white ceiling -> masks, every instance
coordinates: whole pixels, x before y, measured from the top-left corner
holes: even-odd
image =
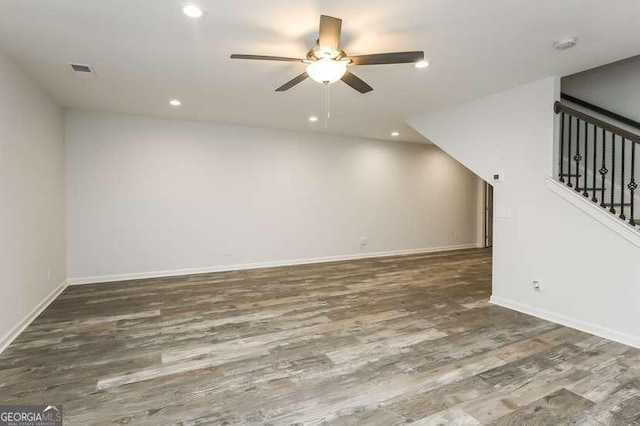
[[[445,106],[452,105],[553,74],[567,75],[640,53],[640,2],[636,0],[320,0],[277,0],[193,1],[206,9],[206,16],[196,21],[180,13],[184,2],[177,0],[4,0],[0,2],[0,47],[14,57],[49,93],[69,108],[103,110],[174,118],[302,130],[311,130],[391,140],[390,131],[400,130],[402,140],[418,141],[422,138],[403,123],[408,117]],[[324,87],[309,80],[285,93],[274,93],[274,89],[303,71],[303,64],[229,60],[231,52],[302,57],[315,41],[320,13],[343,18],[343,47],[349,55],[423,49],[432,66],[420,71],[408,64],[356,67],[351,70],[376,89],[363,96],[339,82],[331,86],[332,119],[326,131],[321,123],[309,124],[308,115],[322,115],[324,107]],[[98,79],[79,78],[68,70],[69,62],[90,64],[96,69]],[[578,37],[579,45],[562,53],[553,49],[553,41],[572,36]],[[178,109],[167,106],[169,98],[180,98],[184,105]]]

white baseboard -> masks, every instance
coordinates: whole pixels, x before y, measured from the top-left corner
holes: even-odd
[[[491,296],[490,303],[520,312],[569,327],[575,329],[636,348],[640,348],[640,336],[636,336],[623,333],[570,317],[545,310],[496,296]]]
[[[2,353],[13,341],[16,337],[26,329],[29,324],[49,306],[49,304],[61,294],[67,286],[67,282],[65,281],[58,286],[48,295],[26,316],[10,330],[0,338],[0,353]]]
[[[153,278],[190,275],[208,273],[253,269],[311,264],[382,257],[439,252],[475,248],[479,248],[477,243],[463,245],[429,248],[387,251],[385,252],[363,253],[323,257],[253,263],[182,269],[123,274],[70,278],[66,281],[70,285],[77,285],[131,280]]]

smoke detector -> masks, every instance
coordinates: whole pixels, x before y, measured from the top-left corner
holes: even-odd
[[[564,50],[569,49],[573,47],[577,44],[577,39],[575,38],[568,38],[563,40],[562,40],[555,43],[554,46],[556,50]]]

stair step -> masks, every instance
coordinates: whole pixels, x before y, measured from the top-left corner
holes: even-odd
[[[582,175],[580,174],[575,174],[564,173],[560,174],[560,176],[569,177],[582,177]]]
[[[590,191],[604,191],[607,189],[605,188],[592,188],[594,187],[580,188],[580,187],[575,190],[581,191],[585,191],[583,190]]]

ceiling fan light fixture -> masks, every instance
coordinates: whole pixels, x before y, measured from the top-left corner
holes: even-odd
[[[306,70],[307,74],[315,81],[324,84],[331,84],[341,79],[347,71],[347,65],[346,61],[340,61],[326,58],[324,59],[320,59],[307,65]]]
[[[414,64],[414,67],[420,69],[426,68],[429,66],[429,62],[428,62],[425,60],[420,60]]]

